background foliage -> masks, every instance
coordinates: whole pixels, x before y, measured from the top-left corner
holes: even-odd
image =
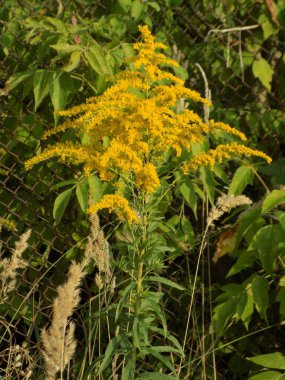
[[[285,4],[283,0],[258,2],[252,0],[234,1],[128,0],[108,1],[32,2],[9,0],[1,3],[0,69],[1,87],[1,161],[0,216],[16,222],[17,231],[13,233],[3,230],[1,236],[3,258],[19,235],[28,227],[32,228],[31,248],[25,255],[32,265],[23,273],[17,290],[6,303],[0,306],[3,319],[1,344],[2,360],[6,362],[5,350],[9,345],[26,343],[35,364],[34,379],[40,378],[42,365],[39,353],[39,330],[47,323],[56,286],[63,282],[70,260],[81,254],[89,229],[89,224],[85,214],[88,190],[96,186],[97,192],[90,195],[95,199],[109,190],[94,176],[88,181],[81,179],[81,173],[52,161],[29,172],[24,172],[23,163],[45,147],[39,140],[45,131],[59,122],[53,112],[85,101],[87,97],[102,93],[110,83],[109,77],[123,67],[123,60],[132,54],[131,43],[138,39],[138,24],[148,24],[159,39],[169,46],[168,54],[178,59],[183,67],[178,72],[190,87],[205,94],[205,83],[199,65],[205,72],[213,103],[209,116],[228,123],[246,133],[252,147],[257,147],[273,157],[274,164],[260,167],[247,161],[217,167],[214,173],[204,168],[193,178],[177,178],[177,186],[162,198],[158,208],[163,220],[153,232],[153,267],[157,273],[181,285],[185,291],[160,282],[159,290],[167,294],[162,300],[169,331],[183,343],[199,250],[206,223],[207,211],[221,193],[237,194],[246,193],[254,202],[254,206],[240,214],[233,212],[208,233],[208,243],[198,271],[193,312],[185,347],[186,358],[181,376],[200,380],[204,368],[206,378],[212,379],[215,372],[218,379],[280,379],[284,368],[284,357],[275,351],[283,351],[284,332],[281,324],[285,315],[284,246],[284,139],[284,54]],[[90,267],[90,277],[83,285],[82,304],[77,314],[79,348],[69,377],[86,379],[98,366],[109,341],[107,330],[113,335],[115,323],[112,318],[112,305],[120,301],[126,287],[124,274],[118,275],[115,293],[102,296],[92,281],[96,269]],[[114,268],[124,269],[126,253],[119,243],[113,249]],[[107,214],[102,217],[110,245],[115,242],[116,231],[114,221]],[[166,369],[160,358],[149,363],[149,371]],[[218,242],[224,255],[215,265],[212,260]],[[94,355],[88,355],[84,349],[89,337],[94,343]],[[179,173],[172,173],[176,163],[171,161],[165,169],[177,177]],[[76,139],[69,131],[62,136],[62,141]],[[110,317],[111,326],[106,326],[106,309]],[[213,350],[215,354],[216,369],[210,359]],[[24,373],[28,367],[28,360],[22,364]],[[211,342],[213,328],[215,333],[215,345]],[[105,379],[111,376],[106,365]],[[219,140],[220,136],[216,135],[211,143]],[[22,378],[14,372],[11,378]],[[10,333],[5,324],[10,323]]]

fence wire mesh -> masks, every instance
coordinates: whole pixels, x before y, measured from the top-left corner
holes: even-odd
[[[50,315],[52,301],[56,293],[56,287],[62,280],[62,270],[67,267],[64,260],[71,260],[66,254],[77,241],[72,221],[76,221],[76,211],[69,209],[59,225],[55,225],[52,211],[54,200],[60,189],[51,190],[57,183],[69,179],[73,173],[71,168],[60,169],[56,164],[45,164],[36,170],[25,172],[24,161],[38,153],[40,144],[38,139],[53,123],[52,108],[44,104],[36,110],[32,96],[23,98],[21,92],[11,91],[0,96],[1,133],[0,216],[14,222],[18,230],[12,231],[1,230],[1,258],[9,256],[11,249],[21,234],[29,228],[33,231],[29,249],[24,256],[32,264],[22,272],[16,288],[4,304],[0,305],[1,315],[0,319],[1,353],[0,362],[6,362],[5,350],[10,344],[19,345],[27,341],[31,346],[39,344],[39,332],[33,329],[34,324],[44,326]],[[149,12],[155,34],[164,34],[177,57],[190,74],[188,81],[190,86],[204,93],[205,83],[199,64],[205,74],[215,107],[212,114],[238,128],[250,131],[253,141],[255,136],[262,148],[275,147],[275,151],[269,153],[274,156],[284,152],[284,143],[278,134],[283,121],[282,110],[285,104],[284,89],[279,87],[278,72],[284,65],[284,44],[275,33],[262,44],[260,36],[262,32],[258,18],[260,2],[250,2],[246,11],[234,6],[227,12],[221,2],[195,1],[187,0],[173,8],[172,17],[162,5],[159,12]],[[98,18],[98,14],[107,15],[112,12],[113,2],[50,1],[40,2],[15,1],[1,1],[1,16],[0,45],[1,53],[0,72],[2,92],[10,76],[23,70],[27,57],[34,54],[34,40],[23,37],[24,22],[29,16],[38,20],[43,16],[53,17],[66,8],[80,20]],[[253,77],[251,61],[262,55],[276,73],[272,80],[270,93]],[[132,42],[135,38],[129,34],[125,38]],[[32,85],[28,83],[24,91],[29,92]],[[177,266],[177,272],[181,274],[182,268]]]

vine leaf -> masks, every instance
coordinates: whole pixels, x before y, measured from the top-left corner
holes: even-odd
[[[259,79],[262,84],[266,87],[268,91],[271,91],[271,83],[273,76],[274,71],[273,70],[269,63],[263,58],[259,58],[258,60],[254,61],[252,68],[253,74],[255,77]]]

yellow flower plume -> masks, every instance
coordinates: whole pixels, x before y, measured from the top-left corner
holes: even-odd
[[[168,70],[177,67],[178,63],[162,53],[167,47],[162,43],[155,40],[147,26],[139,26],[142,40],[134,45],[135,55],[125,63],[130,65],[130,69],[120,72],[113,77],[113,84],[101,95],[87,99],[86,103],[57,113],[67,118],[62,124],[46,132],[44,138],[72,128],[88,137],[84,143],[72,144],[56,144],[24,163],[27,169],[40,162],[56,156],[60,161],[83,165],[83,170],[86,175],[96,171],[101,179],[113,183],[114,189],[120,178],[141,193],[152,193],[161,185],[157,172],[165,151],[171,151],[173,155],[180,156],[184,150],[190,152],[192,143],[204,141],[205,135],[219,129],[244,141],[246,137],[243,133],[221,122],[210,121],[207,125],[191,108],[177,112],[177,105],[180,99],[187,99],[189,103],[198,102],[210,106],[210,102],[195,91],[185,87],[183,81]],[[242,154],[259,156],[269,161],[268,157],[261,152],[233,143],[218,146],[216,150],[201,154],[183,166],[185,173],[204,165],[213,167],[215,163],[230,158],[231,154]],[[124,198],[116,195],[106,195],[93,209],[107,208],[130,222],[136,220],[135,215]]]

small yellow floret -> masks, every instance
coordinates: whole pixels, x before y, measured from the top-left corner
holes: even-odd
[[[133,222],[138,222],[138,219],[135,213],[130,207],[128,201],[123,197],[119,195],[113,194],[108,194],[103,196],[103,197],[98,203],[94,204],[89,208],[88,212],[91,213],[96,213],[100,210],[104,209],[108,209],[109,213],[113,212],[113,211],[117,214],[119,218],[126,221],[130,224]]]

